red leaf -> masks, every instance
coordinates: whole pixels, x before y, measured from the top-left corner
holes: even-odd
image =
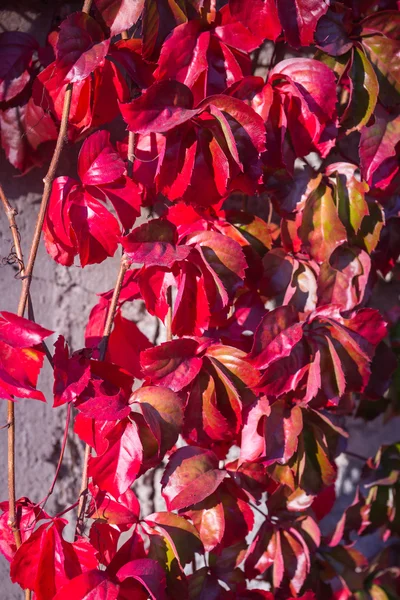
[[[121,526],[127,525],[129,527],[138,521],[140,513],[140,507],[139,502],[133,491],[129,489],[116,500],[111,495],[90,485],[90,492],[91,500],[88,512],[90,518],[101,520],[105,520],[109,524]]]
[[[143,451],[136,424],[126,420],[122,420],[105,436],[108,443],[107,450],[99,456],[95,457],[91,457],[89,464],[89,476],[93,478],[93,483],[98,486],[101,490],[109,492],[113,496],[117,498],[129,488],[135,479],[139,471],[143,456]]]
[[[192,382],[198,374],[202,365],[202,358],[195,356],[199,344],[193,339],[181,339],[167,342],[145,351],[141,353],[141,363],[144,374],[150,381],[169,388],[176,392],[181,390]]]
[[[89,383],[91,377],[89,361],[82,352],[74,353],[70,358],[68,346],[63,336],[59,337],[54,345],[55,349],[53,358],[54,374],[54,383],[53,387],[54,401],[53,407],[57,407],[63,404],[77,400]]]
[[[209,231],[190,234],[185,241],[189,244],[195,244],[204,260],[205,264],[212,272],[218,276],[227,291],[232,294],[241,285],[245,275],[245,269],[247,265],[243,252],[238,243],[228,237],[218,233]]]
[[[335,305],[329,305],[315,310],[297,323],[295,314],[290,307],[281,307],[266,315],[257,330],[251,355],[252,363],[261,368],[267,368],[259,385],[268,395],[279,396],[290,391],[295,392],[297,398],[302,397],[307,403],[313,398],[318,398],[323,403],[337,404],[341,396],[347,391],[362,391],[367,384],[370,374],[370,363],[375,351],[375,347],[385,336],[385,324],[378,312],[370,309],[365,309],[357,312],[349,319],[344,319]],[[291,320],[285,322],[289,312]],[[279,318],[277,327],[275,317]]]
[[[0,102],[8,102],[20,94],[29,82],[31,77],[29,70],[31,66],[33,52],[38,49],[38,43],[30,34],[17,31],[3,31],[0,35]]]
[[[246,26],[261,42],[266,39],[275,41],[281,31],[282,27],[279,20],[275,0],[258,0],[254,1],[250,4],[241,2],[241,0],[230,0],[229,5],[232,16]]]
[[[336,304],[341,306],[341,310],[345,311],[354,309],[362,303],[366,294],[371,267],[371,261],[369,255],[364,251],[357,248],[350,248],[346,246],[340,246],[334,251],[330,257],[329,262],[323,263],[318,279],[318,295],[319,305],[331,304]]]
[[[80,540],[74,543],[66,542],[61,535],[67,521],[61,519],[57,519],[50,523],[42,524],[18,549],[11,564],[10,570],[12,582],[19,584],[23,589],[33,590],[38,600],[52,600],[56,593],[71,579],[78,576],[83,572],[97,567],[97,561],[94,555],[94,551],[86,541]]]
[[[378,106],[375,112],[375,121],[372,125],[363,127],[361,131],[360,146],[359,146],[361,170],[364,178],[371,187],[375,187],[381,189],[385,189],[393,179],[399,170],[396,154],[396,145],[400,140],[400,118],[386,112],[382,107]]]
[[[276,91],[280,93],[287,119],[287,127],[290,133],[292,143],[297,156],[304,156],[314,149],[318,151],[322,156],[326,156],[333,145],[336,134],[336,104],[337,100],[336,91],[336,80],[334,72],[327,66],[316,60],[304,58],[300,59],[287,59],[277,64],[270,73],[268,80]],[[271,113],[269,119],[272,127],[277,128],[273,123],[273,113]],[[286,98],[291,99],[285,102]]]
[[[183,403],[179,396],[170,389],[166,388],[150,386],[145,386],[135,391],[132,395],[129,401],[131,405],[135,405],[139,409],[152,433],[156,439],[159,446],[159,457],[161,458],[175,445],[181,430],[183,422]]]
[[[48,157],[47,152],[52,144],[46,143],[56,139],[58,134],[57,129],[51,117],[39,107],[34,104],[31,98],[26,105],[13,107],[0,111],[1,144],[8,160],[14,167],[25,173],[37,166],[41,166]]]
[[[152,344],[144,334],[139,329],[135,323],[124,318],[119,311],[114,320],[114,326],[109,339],[106,356],[106,360],[118,365],[138,379],[142,379],[143,375],[140,364],[140,355],[142,351],[152,348]]]
[[[53,182],[48,211],[46,214],[43,226],[44,239],[47,251],[56,262],[65,266],[69,266],[73,264],[74,257],[76,253],[76,242],[71,230],[71,223],[68,212],[69,196],[70,192],[76,190],[76,181],[68,177],[59,177]]]
[[[43,364],[44,354],[41,344],[44,339],[54,333],[28,320],[3,310],[0,314],[0,390],[3,397],[11,400],[13,395],[23,398],[31,398],[45,401],[43,394],[36,389],[37,380]]]
[[[279,18],[283,27],[286,39],[291,46],[298,48],[301,46],[308,46],[314,43],[314,34],[319,20],[327,11],[329,7],[329,3],[324,0],[295,0],[295,5],[289,0],[277,0]]]
[[[221,482],[226,477],[226,472],[218,469],[218,461],[213,452],[194,447],[185,447],[179,449],[172,455],[164,472],[162,480],[162,494],[166,501],[168,510],[178,510],[186,508],[203,500],[209,496],[217,489]]]
[[[74,427],[74,431],[80,439],[95,449],[97,455],[101,455],[107,450],[109,443],[106,436],[112,431],[116,423],[112,421],[95,421],[97,420],[84,416],[81,412],[75,417]]]
[[[144,4],[144,0],[95,0],[94,4],[100,13],[105,23],[110,29],[111,36],[117,35],[123,31],[128,29],[137,22],[142,12]]]
[[[286,465],[297,449],[298,438],[303,428],[302,410],[298,407],[289,408],[284,400],[279,400],[270,405],[265,401],[258,400],[257,404],[249,411],[246,422],[242,431],[241,458],[242,462],[260,459],[267,465],[275,463]]]
[[[203,549],[199,535],[196,529],[188,520],[181,516],[172,513],[162,512],[150,514],[144,522],[152,527],[154,527],[162,533],[171,545],[174,553],[182,568],[193,560],[195,552],[203,553]]]
[[[189,254],[192,248],[185,246],[177,246],[177,236],[175,226],[165,220],[158,219],[150,221],[133,230],[129,235],[124,237],[121,241],[126,253],[133,262],[140,263],[144,263],[147,267],[155,265],[160,266],[170,267],[177,261],[185,260]]]
[[[18,519],[18,525],[22,542],[26,541],[34,531],[33,524],[42,519],[50,519],[49,515],[37,505],[33,504],[28,498],[23,497],[16,501],[16,512]],[[14,535],[9,524],[9,504],[7,501],[0,504],[0,509],[4,511],[0,517],[0,552],[10,563],[17,550]]]
[[[137,133],[166,132],[183,123],[196,115],[198,111],[193,109],[193,96],[189,88],[182,84],[176,81],[163,81],[158,83],[153,84],[142,96],[128,104],[121,104],[120,107],[122,116],[128,125],[128,129]]]
[[[157,69],[154,75],[159,80],[176,80],[186,85],[192,90],[196,103],[206,97],[216,93],[221,93],[228,87],[246,75],[250,75],[250,63],[247,57],[241,51],[247,52],[257,47],[258,43],[241,24],[225,17],[227,9],[223,9],[217,14],[215,22],[209,23],[199,20],[191,20],[176,27],[164,43],[162,47]]]
[[[110,142],[110,135],[108,131],[103,130],[95,133],[88,137],[84,142],[81,148],[78,159],[78,174],[83,184],[88,185],[100,185],[113,182],[122,176],[125,170],[125,166],[123,161],[119,155],[114,149]]]
[[[117,221],[114,216],[97,201],[86,191],[77,190],[71,193],[69,212],[70,222],[75,234],[77,247],[82,267],[91,264],[101,263],[109,256],[113,256],[117,249],[120,232],[120,228]]]
[[[74,597],[74,600],[118,600],[120,587],[111,581],[105,572],[98,570],[92,570],[81,574],[73,579],[68,583],[54,596],[54,600],[70,600]]]
[[[165,573],[158,563],[156,561],[149,559],[139,559],[127,563],[118,571],[117,576],[120,582],[132,577],[143,585],[150,596],[154,600],[166,600],[167,598],[165,591],[166,585],[166,578]]]
[[[56,59],[57,77],[59,84],[64,83],[72,83],[79,82],[85,79],[99,66],[104,64],[105,57],[108,51],[110,40],[104,40],[104,35],[100,27],[92,17],[85,13],[77,12],[70,15],[61,23],[56,48]]]

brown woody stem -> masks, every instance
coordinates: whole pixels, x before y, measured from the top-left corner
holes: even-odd
[[[135,156],[134,151],[135,153],[135,133],[130,131],[128,137],[128,142],[127,165],[127,174],[129,178],[132,178],[133,172],[133,167]]]
[[[18,213],[17,209],[12,207],[9,202],[0,183],[0,199],[3,205],[9,224],[13,240],[13,246],[15,250],[15,255],[18,261],[20,269],[20,273],[23,278],[24,272],[23,256],[20,241],[20,236],[16,222],[15,217]]]
[[[47,173],[44,179],[44,189],[40,208],[36,224],[29,257],[28,262],[24,271],[24,276],[21,294],[17,312],[18,316],[23,316],[30,292],[30,284],[33,270],[41,235],[42,228],[51,192],[52,184],[55,176],[61,153],[67,133],[68,120],[72,96],[72,85],[69,85],[66,90],[64,102],[63,113],[58,137],[55,150]],[[15,420],[14,405],[13,401],[8,401],[8,480],[9,502],[9,525],[13,533],[17,549],[21,544],[21,536],[19,530],[17,521],[15,504],[16,500],[15,487]],[[13,225],[12,231],[18,236],[18,233]]]
[[[100,353],[99,360],[103,361],[106,355],[108,343],[112,328],[125,275],[130,266],[130,262],[124,254],[121,258],[119,271],[113,294],[108,311],[106,321],[103,332],[103,336],[99,346]],[[78,513],[75,537],[83,534],[84,528],[84,518],[86,506],[88,485],[88,465],[91,454],[91,447],[86,443],[80,493],[80,498],[78,508]]]
[[[44,179],[44,185],[43,194],[27,264],[24,270],[22,288],[17,313],[19,317],[24,315],[30,292],[31,279],[40,241],[42,229],[51,193],[52,187],[63,148],[67,137],[69,116],[72,98],[73,85],[68,83],[65,93],[62,116],[56,145],[48,171]],[[15,420],[14,405],[12,401],[8,401],[8,474],[9,508],[9,525],[12,530],[17,548],[21,545],[21,537],[16,517],[15,468]],[[21,252],[18,233],[16,229],[14,217],[12,231],[16,253]],[[83,12],[89,12],[93,0],[84,0]],[[15,211],[12,215],[7,213],[10,220],[15,216]],[[18,244],[14,241],[18,237]],[[29,598],[31,593],[27,593]]]
[[[92,1],[94,0],[85,0],[82,8],[82,12],[89,14],[92,5]]]
[[[68,125],[68,121],[71,104],[73,88],[71,83],[66,88],[62,117],[58,136],[53,156],[47,173],[44,179],[44,187],[42,199],[37,219],[29,256],[25,271],[20,300],[18,308],[18,315],[23,316],[25,311],[27,300],[29,294],[33,270],[39,245],[44,221],[52,189],[52,184],[55,178],[62,150],[66,141]]]

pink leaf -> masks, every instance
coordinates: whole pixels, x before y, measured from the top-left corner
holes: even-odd
[[[95,0],[94,4],[100,13],[106,24],[110,29],[112,36],[116,35],[129,28],[137,22],[142,12],[144,4],[144,0]]]

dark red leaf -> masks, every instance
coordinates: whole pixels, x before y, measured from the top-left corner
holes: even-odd
[[[8,102],[20,94],[28,84],[31,78],[31,74],[29,70],[31,66],[33,52],[38,49],[38,42],[28,33],[16,31],[3,31],[0,35],[0,102]]]
[[[142,584],[152,599],[153,600],[166,600],[167,597],[165,592],[166,582],[165,572],[156,561],[149,559],[139,559],[127,563],[118,571],[117,576],[120,581],[124,581],[128,578],[133,578]]]
[[[172,455],[164,472],[162,480],[162,494],[166,501],[168,510],[179,510],[190,506],[197,503],[211,495],[218,487],[226,475],[226,472],[218,469],[218,462],[217,458],[213,452],[194,447],[185,447],[179,449]]]
[[[295,0],[294,7],[290,0],[277,0],[279,18],[283,27],[286,39],[291,46],[298,48],[301,46],[308,46],[314,43],[314,34],[319,20],[327,11],[329,6],[328,2],[316,0]]]
[[[189,88],[183,84],[175,81],[162,81],[151,86],[142,96],[128,104],[121,104],[120,109],[123,117],[128,125],[128,129],[137,133],[166,132],[183,123],[196,115],[198,111],[193,109],[193,96]]]
[[[377,107],[375,114],[375,122],[369,126],[365,126],[361,131],[360,146],[359,145],[361,171],[364,178],[371,187],[376,187],[380,189],[385,189],[390,183],[398,172],[399,168],[396,156],[396,146],[400,140],[400,117],[388,113],[381,107]]]
[[[125,525],[130,526],[138,522],[140,511],[140,507],[139,502],[133,491],[129,489],[123,494],[121,494],[117,500],[108,493],[91,486],[90,491],[91,500],[88,512],[89,516],[94,519],[103,520],[112,525],[124,526]]]
[[[181,390],[192,382],[198,374],[201,368],[203,359],[195,355],[199,345],[197,341],[193,339],[181,339],[166,342],[154,348],[142,352],[140,358],[142,367],[144,374],[150,381],[169,388],[177,392]]]
[[[149,428],[156,439],[159,446],[159,454],[160,458],[164,456],[166,452],[172,448],[176,442],[180,433],[183,422],[183,403],[179,396],[170,389],[166,387],[145,386],[135,391],[132,395],[129,401],[130,405],[140,410]]]
[[[99,66],[104,64],[105,57],[108,51],[110,40],[104,40],[104,35],[100,27],[92,17],[85,13],[81,12],[77,12],[68,16],[60,25],[60,32],[57,40],[56,51],[56,59],[57,77],[59,84],[80,82],[88,77]]]
[[[133,230],[129,235],[124,237],[121,241],[126,253],[133,262],[140,263],[144,263],[148,267],[155,265],[165,267],[170,267],[177,261],[183,260],[189,256],[191,248],[187,246],[177,246],[177,240],[176,227],[167,221],[159,219],[150,221]]]

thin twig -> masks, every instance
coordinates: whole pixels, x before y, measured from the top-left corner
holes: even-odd
[[[257,505],[251,502],[249,502],[249,505],[257,511],[267,519],[269,518],[267,514],[262,511]]]
[[[17,548],[22,544],[21,537],[17,521],[15,504],[16,502],[15,483],[15,422],[14,403],[10,399],[7,404],[8,437],[8,485],[9,507],[8,525],[12,531]]]
[[[17,209],[10,204],[0,183],[0,201],[2,202],[9,224],[13,239],[13,248],[12,253],[16,256],[19,266],[19,276],[23,279],[25,275],[25,268],[20,239],[21,238],[15,218],[18,213]],[[28,291],[28,316],[31,321],[35,322],[35,318],[34,314],[32,301],[30,293]],[[42,343],[46,357],[49,361],[51,366],[53,366],[52,355],[44,341]]]
[[[167,290],[167,296],[168,310],[166,320],[166,340],[171,342],[172,338],[172,318],[173,312],[172,293],[172,289],[170,285]]]
[[[18,315],[23,316],[25,311],[27,300],[29,294],[33,270],[39,245],[44,221],[52,189],[52,184],[55,178],[61,154],[63,148],[67,137],[68,123],[72,97],[73,87],[71,83],[66,88],[62,117],[57,141],[53,156],[47,173],[44,179],[44,189],[31,247],[22,285],[22,290],[18,310]]]
[[[9,224],[13,240],[13,246],[15,250],[15,254],[20,265],[20,273],[23,278],[24,274],[23,257],[20,241],[20,236],[16,222],[15,217],[18,213],[17,209],[12,207],[7,198],[0,183],[0,199],[3,205]]]
[[[67,133],[68,121],[72,95],[72,85],[70,84],[67,88],[65,95],[62,119],[56,146],[47,175],[44,179],[44,188],[41,205],[39,211],[27,266],[24,271],[24,278],[22,284],[22,289],[17,314],[23,317],[30,290],[30,284],[33,270],[41,235],[42,228],[51,192],[52,184],[55,176],[61,153]],[[15,487],[15,422],[14,403],[10,400],[8,404],[8,480],[9,502],[9,525],[13,533],[17,549],[21,544],[21,536],[18,527],[15,504],[16,500]]]
[[[85,0],[82,8],[82,12],[89,14],[91,9],[92,3],[93,0]]]
[[[75,540],[78,535],[82,535],[84,530],[84,517],[86,506],[87,493],[88,483],[88,469],[89,459],[91,455],[91,447],[86,443],[85,450],[83,466],[81,485],[79,498],[78,509],[78,513],[75,534]]]
[[[99,360],[104,360],[107,352],[108,343],[112,328],[125,275],[130,265],[129,261],[124,254],[121,258],[120,267],[115,287],[108,311],[102,339],[99,346],[100,353]],[[91,447],[86,443],[80,493],[80,497],[78,509],[78,513],[75,536],[82,535],[84,528],[84,519],[86,504],[88,485],[88,465],[91,454]]]
[[[70,421],[72,404],[70,402],[68,405],[64,432],[61,449],[53,481],[47,494],[43,501],[39,504],[42,504],[42,510],[44,510],[46,504],[49,498],[52,494],[54,490],[55,485],[57,481],[60,470],[63,460],[65,452],[68,436]]]
[[[133,172],[133,166],[135,158],[135,133],[130,131],[128,137],[128,142],[127,165],[127,174],[129,178],[132,178]]]

